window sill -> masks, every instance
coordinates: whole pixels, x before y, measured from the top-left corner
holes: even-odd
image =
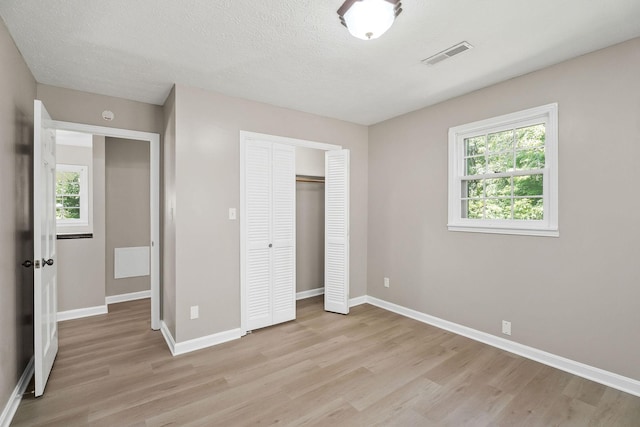
[[[448,225],[448,230],[458,232],[469,232],[478,233],[497,234],[520,235],[550,237],[559,237],[559,231],[556,229],[535,229],[513,228],[486,227],[458,225]]]
[[[93,238],[93,234],[91,233],[67,233],[65,234],[57,234],[57,240],[61,240],[80,239],[89,239]]]

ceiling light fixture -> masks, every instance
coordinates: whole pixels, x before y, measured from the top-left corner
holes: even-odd
[[[353,36],[364,40],[376,39],[386,32],[391,26],[396,18],[402,11],[400,0],[346,0],[337,12],[340,17],[340,21],[349,31]]]

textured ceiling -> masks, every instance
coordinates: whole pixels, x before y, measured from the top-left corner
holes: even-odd
[[[38,82],[162,105],[174,82],[362,124],[371,124],[610,45],[640,36],[640,0],[402,0],[403,11],[391,29],[378,40],[364,41],[352,37],[340,24],[336,12],[343,0],[20,0],[1,0],[0,13]],[[428,68],[419,61],[464,40],[476,48]]]

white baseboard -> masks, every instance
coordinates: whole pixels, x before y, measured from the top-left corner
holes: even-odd
[[[241,338],[242,333],[240,328],[234,329],[182,342],[176,343],[172,335],[164,321],[161,324],[161,331],[166,341],[173,356],[179,355],[206,348]]]
[[[152,292],[149,290],[144,291],[122,294],[105,297],[105,302],[107,305],[117,303],[136,300],[142,299],[151,298],[151,293]]]
[[[636,396],[640,396],[640,381],[572,360],[480,331],[442,319],[367,295],[365,302],[384,309],[413,319],[498,348],[573,374]]]
[[[368,298],[365,294],[365,296],[363,296],[352,298],[349,301],[349,307],[352,307],[363,304],[368,302],[367,299]]]
[[[320,295],[324,295],[324,287],[320,287],[314,289],[298,292],[296,294],[296,300],[299,300],[309,298]]]
[[[59,312],[57,314],[57,320],[58,322],[75,319],[87,317],[104,314],[108,313],[107,305],[102,305],[100,306],[90,307]]]
[[[4,408],[4,409],[0,415],[0,427],[9,427],[17,410],[22,399],[22,397],[34,373],[34,358],[32,357],[26,367]]]
[[[174,339],[168,327],[164,321],[161,321],[161,332],[170,350],[171,354],[175,356],[175,346],[176,344]]]

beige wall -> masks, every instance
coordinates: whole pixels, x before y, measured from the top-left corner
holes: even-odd
[[[325,208],[324,191],[325,187],[323,183],[297,182],[296,187],[296,290],[299,292],[324,287],[324,242]]]
[[[0,19],[0,197],[2,204],[0,214],[0,334],[2,341],[0,348],[0,410],[4,407],[33,353],[33,270],[24,268],[20,265],[24,260],[33,258],[32,197],[30,190],[33,184],[31,179],[33,158],[33,102],[36,92],[36,83],[7,30],[4,22]]]
[[[179,342],[240,327],[239,221],[229,221],[228,207],[239,207],[239,131],[243,130],[341,145],[351,150],[351,260],[350,266],[351,298],[366,294],[367,168],[367,128],[362,126],[178,85],[175,89],[176,138],[175,143],[175,218],[176,330],[175,339]],[[200,305],[200,319],[189,320],[189,309],[191,305]],[[165,255],[165,262],[171,262],[170,256]]]
[[[163,128],[162,107],[155,105],[102,95],[45,85],[38,83],[37,88],[37,98],[41,100],[54,120],[125,129],[157,133],[161,134]],[[103,110],[110,110],[116,115],[113,121],[105,121],[102,117]]]
[[[93,190],[93,238],[57,240],[58,258],[58,311],[64,311],[104,305],[105,301],[105,195],[105,136],[93,136],[93,150],[87,148],[81,149],[92,151],[92,170],[91,174]],[[58,146],[57,163],[72,162],[73,160],[66,156],[71,154],[66,152],[79,147],[72,147]]]
[[[323,150],[301,147],[296,147],[296,175],[321,176],[325,176],[325,151]]]
[[[372,126],[369,135],[369,191],[368,294],[373,296],[501,337],[501,319],[512,321],[514,341],[640,380],[640,342],[637,338],[637,327],[640,323],[640,268],[638,250],[640,200],[634,193],[640,149],[640,38],[594,53]],[[447,132],[449,127],[553,102],[559,103],[559,238],[447,232]],[[391,277],[391,288],[383,288],[383,276]]]
[[[150,246],[150,143],[146,141],[124,139],[107,137],[105,151],[106,209],[106,295],[110,296],[142,291],[150,290],[150,276],[131,277],[114,279],[114,248]]]

